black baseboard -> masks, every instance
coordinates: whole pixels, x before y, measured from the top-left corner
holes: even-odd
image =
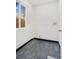
[[[51,40],[39,38],[34,38],[32,39],[41,40],[51,42],[60,43],[57,41]]]
[[[27,42],[18,48],[17,47],[16,52],[18,51],[27,44],[31,41],[33,40],[33,38]]]
[[[60,48],[60,44],[59,41],[51,40],[39,38],[34,38],[32,39],[40,40],[44,41],[53,42],[57,43],[59,46]]]
[[[54,42],[58,44],[60,48],[60,45],[58,41],[51,40],[39,38],[33,38],[27,42],[18,48],[16,49],[16,53],[17,52],[26,45],[33,40],[41,40],[50,42]]]

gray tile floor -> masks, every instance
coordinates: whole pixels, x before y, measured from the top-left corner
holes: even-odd
[[[35,40],[33,40],[30,42],[17,52],[16,53],[16,59],[47,59],[47,56],[51,56],[57,58],[55,59],[60,59],[60,49],[59,44],[58,44],[54,42],[45,41],[41,40],[33,39]]]

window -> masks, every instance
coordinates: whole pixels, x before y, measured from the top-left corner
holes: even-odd
[[[20,3],[16,2],[16,28],[19,28],[19,19],[20,21],[19,16],[19,4]]]
[[[25,27],[25,7],[19,3],[17,1],[16,4],[16,28],[21,28]]]
[[[25,27],[25,7],[21,5],[21,27]]]

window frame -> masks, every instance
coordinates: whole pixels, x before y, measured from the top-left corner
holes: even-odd
[[[22,29],[26,28],[27,22],[26,24],[27,16],[27,8],[26,7],[27,5],[21,1],[16,1],[16,3],[19,3],[19,27],[17,28],[16,26],[16,29]],[[25,18],[24,23],[25,21],[25,26],[23,27],[21,27],[21,6],[25,7],[25,15],[24,20]]]

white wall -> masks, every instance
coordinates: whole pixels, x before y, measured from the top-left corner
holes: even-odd
[[[61,17],[60,13],[60,9],[59,11],[60,6],[59,3],[60,5],[59,0],[55,0],[55,1],[41,4],[32,6],[33,15],[33,19],[34,25],[33,23],[34,29],[33,30],[35,31],[36,35],[36,37],[38,37],[51,40],[60,41],[59,35],[60,35],[58,31],[59,29],[60,24],[59,26],[60,21],[59,23],[60,19],[60,15]],[[56,24],[53,23],[57,22],[56,23]]]
[[[60,5],[61,7],[60,3],[61,5],[61,0],[53,0],[52,2],[48,2],[47,4],[47,2],[42,4],[34,5],[30,4],[25,0],[21,0],[21,2],[23,2],[26,6],[28,9],[27,11],[29,12],[25,14],[27,14],[26,17],[28,17],[26,21],[27,25],[25,28],[20,29],[16,29],[16,48],[20,47],[22,45],[31,39],[35,37],[38,38],[40,38],[52,40],[59,41],[61,45],[61,33],[57,31],[60,29],[61,29],[61,13],[60,9],[61,11]],[[56,21],[56,25],[55,23]]]
[[[31,9],[32,11],[31,6],[26,0],[21,0],[21,3],[25,4],[26,8],[27,8],[26,11],[26,18],[27,16],[26,21],[26,26],[27,27],[23,28],[16,29],[16,48],[18,48],[22,45],[28,41],[32,38],[33,38],[34,35],[32,29],[33,25],[32,27],[32,17],[31,16],[32,14]]]

